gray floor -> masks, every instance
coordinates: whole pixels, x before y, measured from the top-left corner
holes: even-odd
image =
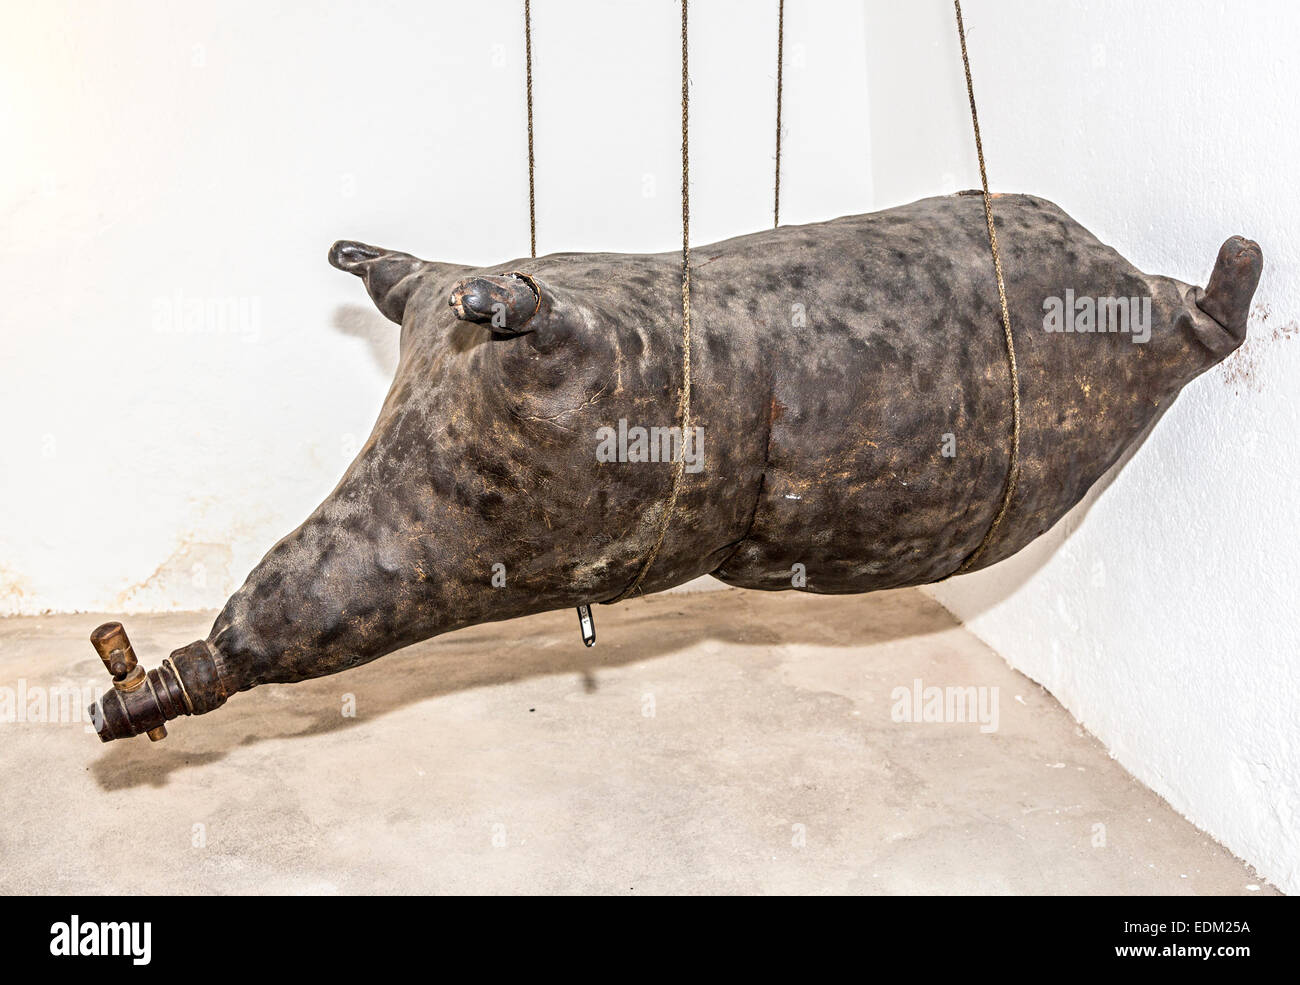
[[[342,676],[242,694],[208,717],[177,720],[163,743],[135,740],[102,746],[82,720],[1,724],[0,889],[7,893],[369,893],[373,892],[1271,894],[1272,888],[1123,771],[1051,696],[1013,670],[918,591],[835,598],[729,591],[655,597],[597,611],[598,646],[583,650],[572,611],[477,627],[408,649]],[[28,702],[17,716],[38,719],[45,688],[101,688],[107,677],[86,640],[99,615],[0,619],[0,687]],[[996,731],[968,722],[904,722],[897,687],[909,692],[920,686],[974,686],[998,701]],[[181,613],[123,620],[145,665],[207,632],[212,613]]]

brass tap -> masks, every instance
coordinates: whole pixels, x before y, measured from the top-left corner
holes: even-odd
[[[125,693],[135,692],[147,683],[147,674],[139,665],[132,645],[121,623],[114,621],[100,625],[91,635],[91,642],[113,679],[113,688]],[[161,724],[147,730],[150,741],[160,741],[168,735],[165,725]]]

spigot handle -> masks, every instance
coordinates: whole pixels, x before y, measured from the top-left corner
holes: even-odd
[[[115,682],[126,679],[139,664],[133,648],[121,623],[113,621],[101,625],[92,632],[90,639],[92,644]]]

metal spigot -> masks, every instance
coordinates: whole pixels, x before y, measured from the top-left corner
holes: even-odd
[[[211,649],[205,641],[197,641],[175,651],[155,669],[146,672],[139,664],[131,644],[120,622],[108,622],[95,629],[89,638],[113,679],[113,687],[88,709],[100,738],[104,742],[145,733],[154,743],[167,737],[166,721],[182,716],[203,714],[223,704],[228,696]]]

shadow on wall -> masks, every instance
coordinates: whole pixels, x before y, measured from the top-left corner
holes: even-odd
[[[1148,439],[1175,401],[1164,406],[1133,442],[1093,485],[1081,501],[1054,525],[1019,552],[990,567],[966,576],[978,580],[981,595],[969,602],[974,606],[963,613],[962,622],[968,622],[999,606],[1042,570],[1082,524],[1088,513]],[[983,572],[997,572],[982,578]]]
[[[708,639],[743,652],[746,646],[798,645],[861,647],[957,629],[955,619],[934,601],[920,605],[912,588],[862,595],[860,608],[847,608],[838,596],[805,595],[799,635],[768,624],[765,593],[731,588],[724,591],[678,595],[661,594],[616,606],[617,619],[606,609],[606,624],[617,627],[616,637],[589,650],[581,644],[575,612],[569,609],[465,628],[400,650],[354,670],[291,685],[263,685],[206,716],[176,720],[175,737],[160,747],[140,737],[107,746],[91,768],[98,785],[107,792],[139,786],[164,786],[173,771],[220,761],[234,748],[270,741],[310,737],[346,729],[405,707],[448,694],[539,676],[578,673],[588,694],[597,690],[596,671],[661,657]],[[364,695],[365,718],[342,717],[339,697],[348,691]],[[720,621],[717,617],[717,604],[738,606],[744,615]],[[78,730],[69,730],[70,741],[88,741]]]
[[[363,340],[367,345],[374,363],[385,378],[391,381],[395,374],[399,359],[400,327],[379,314],[373,307],[345,303],[336,308],[332,320],[333,327],[342,334]]]

